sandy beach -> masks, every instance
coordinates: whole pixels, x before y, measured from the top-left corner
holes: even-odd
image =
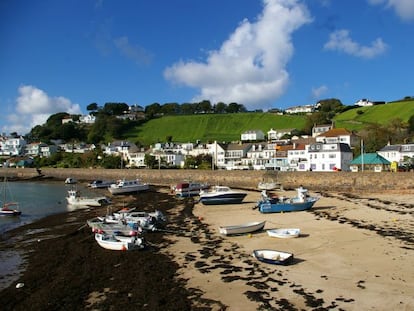
[[[323,193],[311,211],[290,213],[262,214],[252,208],[261,195],[257,192],[250,192],[243,205],[205,206],[199,203],[194,206],[194,215],[206,226],[189,244],[188,239],[171,236],[172,244],[164,250],[173,255],[180,267],[180,275],[186,279],[188,287],[199,289],[203,297],[218,302],[214,309],[219,310],[223,305],[228,310],[308,310],[312,309],[363,310],[414,310],[414,269],[413,265],[414,235],[413,216],[414,196],[410,194],[402,195],[355,195]],[[292,239],[281,239],[269,237],[265,231],[250,235],[225,237],[219,235],[217,226],[238,224],[266,220],[265,229],[286,228],[301,228],[301,237]],[[295,257],[294,264],[287,266],[276,266],[258,262],[251,256],[252,250],[266,248],[292,252]],[[293,196],[294,192],[284,191],[283,196]]]
[[[76,212],[15,230],[7,238],[18,242],[13,245],[13,249],[22,249],[27,251],[27,269],[10,287],[0,292],[0,299],[7,310],[26,310],[33,306],[38,310],[120,310],[126,307],[138,310],[388,310],[414,310],[414,276],[413,257],[414,253],[413,194],[373,194],[311,193],[321,197],[312,210],[303,212],[264,214],[253,208],[260,195],[259,191],[249,191],[243,204],[206,206],[191,199],[178,199],[169,194],[168,188],[161,188],[151,193],[119,199],[114,208],[131,203],[148,210],[156,208],[164,211],[170,220],[165,232],[148,234],[149,250],[142,252],[113,252],[100,249],[92,239],[90,231],[82,226],[87,218],[104,213],[105,209]],[[263,264],[251,256],[252,251],[259,248],[269,248],[293,253],[295,257],[293,264],[285,266]],[[221,236],[218,231],[219,225],[232,225],[266,219],[266,229],[257,233],[237,236]],[[301,228],[301,236],[293,239],[270,238],[265,231],[273,228]],[[2,251],[11,248],[4,236],[1,246]],[[17,281],[25,283],[24,291],[14,288]],[[283,196],[294,196],[294,191],[284,191]],[[42,241],[30,244],[29,240]],[[48,226],[44,233],[40,230]]]

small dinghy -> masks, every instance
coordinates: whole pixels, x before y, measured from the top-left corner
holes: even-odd
[[[292,253],[284,252],[275,250],[265,249],[259,249],[253,251],[252,255],[258,260],[265,263],[277,265],[285,265],[290,264],[293,260],[294,257]]]
[[[270,237],[283,238],[295,238],[299,236],[300,234],[300,229],[296,228],[281,228],[279,229],[273,229],[267,230],[267,232]]]
[[[97,233],[95,235],[95,239],[101,247],[110,250],[115,250],[122,251],[140,249],[144,248],[144,242],[142,238],[136,236],[134,237],[118,237],[114,235],[101,234]]]
[[[223,226],[219,227],[219,230],[220,234],[227,235],[233,235],[250,233],[262,230],[263,229],[265,225],[265,221],[260,221],[262,222],[252,222],[239,225]]]

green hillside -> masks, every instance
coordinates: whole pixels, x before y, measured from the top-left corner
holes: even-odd
[[[405,101],[397,102],[381,105],[377,105],[369,107],[362,107],[350,110],[338,115],[334,118],[336,127],[341,128],[346,128],[350,130],[360,130],[370,123],[387,124],[390,120],[399,118],[406,123],[410,117],[414,115],[414,100],[410,101]]]
[[[301,129],[304,127],[306,119],[302,116],[282,116],[269,113],[239,113],[237,114],[208,114],[177,116],[167,116],[152,120],[137,128],[127,133],[125,138],[134,141],[138,141],[145,145],[160,141],[166,141],[167,136],[172,136],[172,141],[189,142],[193,142],[197,140],[204,142],[217,140],[218,141],[235,141],[240,140],[241,133],[247,130],[261,129],[265,134],[271,129],[288,129],[292,128]]]
[[[218,141],[235,141],[240,140],[240,134],[247,130],[261,129],[265,134],[271,129],[294,129],[302,130],[306,122],[306,116],[300,115],[280,115],[268,113],[238,113],[236,114],[207,114],[176,116],[167,116],[152,120],[126,133],[124,138],[135,142],[138,141],[146,146],[158,141],[165,142],[167,137],[171,136],[173,141],[188,142],[194,142],[197,140],[204,142],[217,140]],[[414,115],[414,100],[410,101],[393,102],[388,104],[356,108],[337,115],[334,119],[336,128],[345,128],[351,130],[359,131],[367,125],[371,123],[388,124],[390,120],[398,118],[407,122],[409,118]]]

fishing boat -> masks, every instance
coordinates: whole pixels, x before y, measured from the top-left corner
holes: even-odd
[[[253,251],[252,255],[258,260],[265,263],[277,265],[286,265],[292,263],[295,256],[291,253],[280,251],[268,249],[258,249]]]
[[[174,194],[179,197],[190,197],[199,195],[200,191],[204,190],[209,188],[209,184],[196,182],[183,182],[177,184],[171,188],[173,194]]]
[[[129,180],[124,179],[120,180],[117,180],[116,183],[111,184],[108,188],[109,192],[112,194],[122,194],[136,192],[144,191],[149,190],[149,184],[145,183],[142,183],[139,179]]]
[[[68,204],[74,206],[83,207],[81,206],[88,207],[99,207],[111,203],[110,199],[104,196],[90,198],[81,196],[79,191],[74,189],[70,189],[72,190],[68,190],[68,193],[66,197],[67,201]]]
[[[251,222],[243,224],[237,225],[224,226],[220,226],[219,229],[220,234],[227,235],[234,235],[250,233],[260,231],[264,228],[265,224],[265,220],[260,222]]]
[[[300,229],[296,228],[281,228],[279,229],[271,229],[267,230],[268,236],[272,237],[281,238],[294,238],[299,237],[300,233]]]
[[[2,199],[0,212],[0,216],[20,216],[21,212],[19,208],[19,203],[15,201],[8,201],[8,197],[7,196],[10,189],[8,188],[7,179],[8,178],[4,177],[3,188],[3,195]]]
[[[319,199],[318,197],[312,197],[307,194],[308,190],[304,188],[300,187],[297,190],[297,196],[292,198],[287,198],[275,196],[271,197],[268,196],[265,189],[262,191],[261,198],[257,203],[256,207],[258,208],[261,213],[291,212],[292,211],[302,211],[310,209]]]
[[[208,190],[201,190],[199,196],[199,200],[202,204],[206,205],[223,204],[237,204],[241,203],[247,194],[246,192],[235,190],[227,186],[214,186]]]
[[[144,240],[141,238],[136,236],[128,238],[123,238],[121,239],[114,235],[95,233],[95,239],[99,245],[103,248],[110,250],[114,250],[121,251],[141,249],[144,248]]]

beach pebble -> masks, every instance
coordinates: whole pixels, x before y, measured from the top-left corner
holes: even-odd
[[[24,287],[24,283],[17,283],[16,286],[17,289],[20,288]]]

